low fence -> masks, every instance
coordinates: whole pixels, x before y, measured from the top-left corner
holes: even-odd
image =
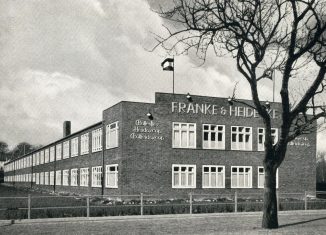
[[[261,211],[263,206],[263,194],[251,194],[234,192],[234,194],[189,194],[189,198],[177,199],[169,199],[164,195],[147,195],[143,194],[137,195],[117,195],[85,196],[33,196],[29,195],[26,197],[0,197],[0,219],[23,219],[46,218],[71,217],[113,216],[120,215],[139,215],[201,213],[235,212],[252,211]],[[279,210],[298,210],[321,209],[326,209],[326,192],[317,192],[317,198],[306,193],[277,193]]]

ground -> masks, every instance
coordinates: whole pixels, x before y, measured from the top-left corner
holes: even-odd
[[[188,234],[266,234],[270,235],[275,234],[325,234],[326,226],[326,210],[318,211],[301,211],[281,212],[279,216],[280,228],[275,230],[267,230],[261,229],[261,220],[262,214],[259,212],[224,214],[207,214],[185,215],[169,215],[147,216],[118,216],[112,217],[80,218],[43,219],[15,221],[0,221],[0,234],[76,234],[80,235],[85,234]]]

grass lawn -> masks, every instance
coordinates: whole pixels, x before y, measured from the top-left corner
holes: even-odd
[[[325,234],[326,226],[326,211],[320,211],[309,214],[309,212],[284,212],[279,215],[280,228],[276,230],[265,230],[260,228],[261,220],[261,213],[231,214],[224,214],[220,215],[216,214],[184,215],[154,216],[136,216],[118,217],[94,218],[88,221],[84,219],[67,219],[60,221],[46,219],[29,222],[24,221],[16,224],[9,224],[9,222],[0,222],[0,234],[97,234],[270,234]]]

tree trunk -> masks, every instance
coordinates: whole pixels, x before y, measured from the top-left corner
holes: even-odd
[[[278,214],[276,190],[276,168],[274,167],[273,166],[272,162],[264,163],[265,175],[264,195],[263,214],[262,227],[264,228],[271,229],[278,228]]]

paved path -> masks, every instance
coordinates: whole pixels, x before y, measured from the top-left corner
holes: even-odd
[[[262,214],[260,212],[244,213],[206,214],[184,215],[168,215],[146,216],[128,216],[80,218],[43,219],[25,220],[17,221],[13,224],[8,221],[0,221],[0,234],[76,234],[80,235],[85,234],[188,234],[285,234],[326,234],[326,210],[321,210],[317,211],[302,211],[280,212],[279,217],[280,228],[276,230],[267,230],[261,229],[261,218]]]

